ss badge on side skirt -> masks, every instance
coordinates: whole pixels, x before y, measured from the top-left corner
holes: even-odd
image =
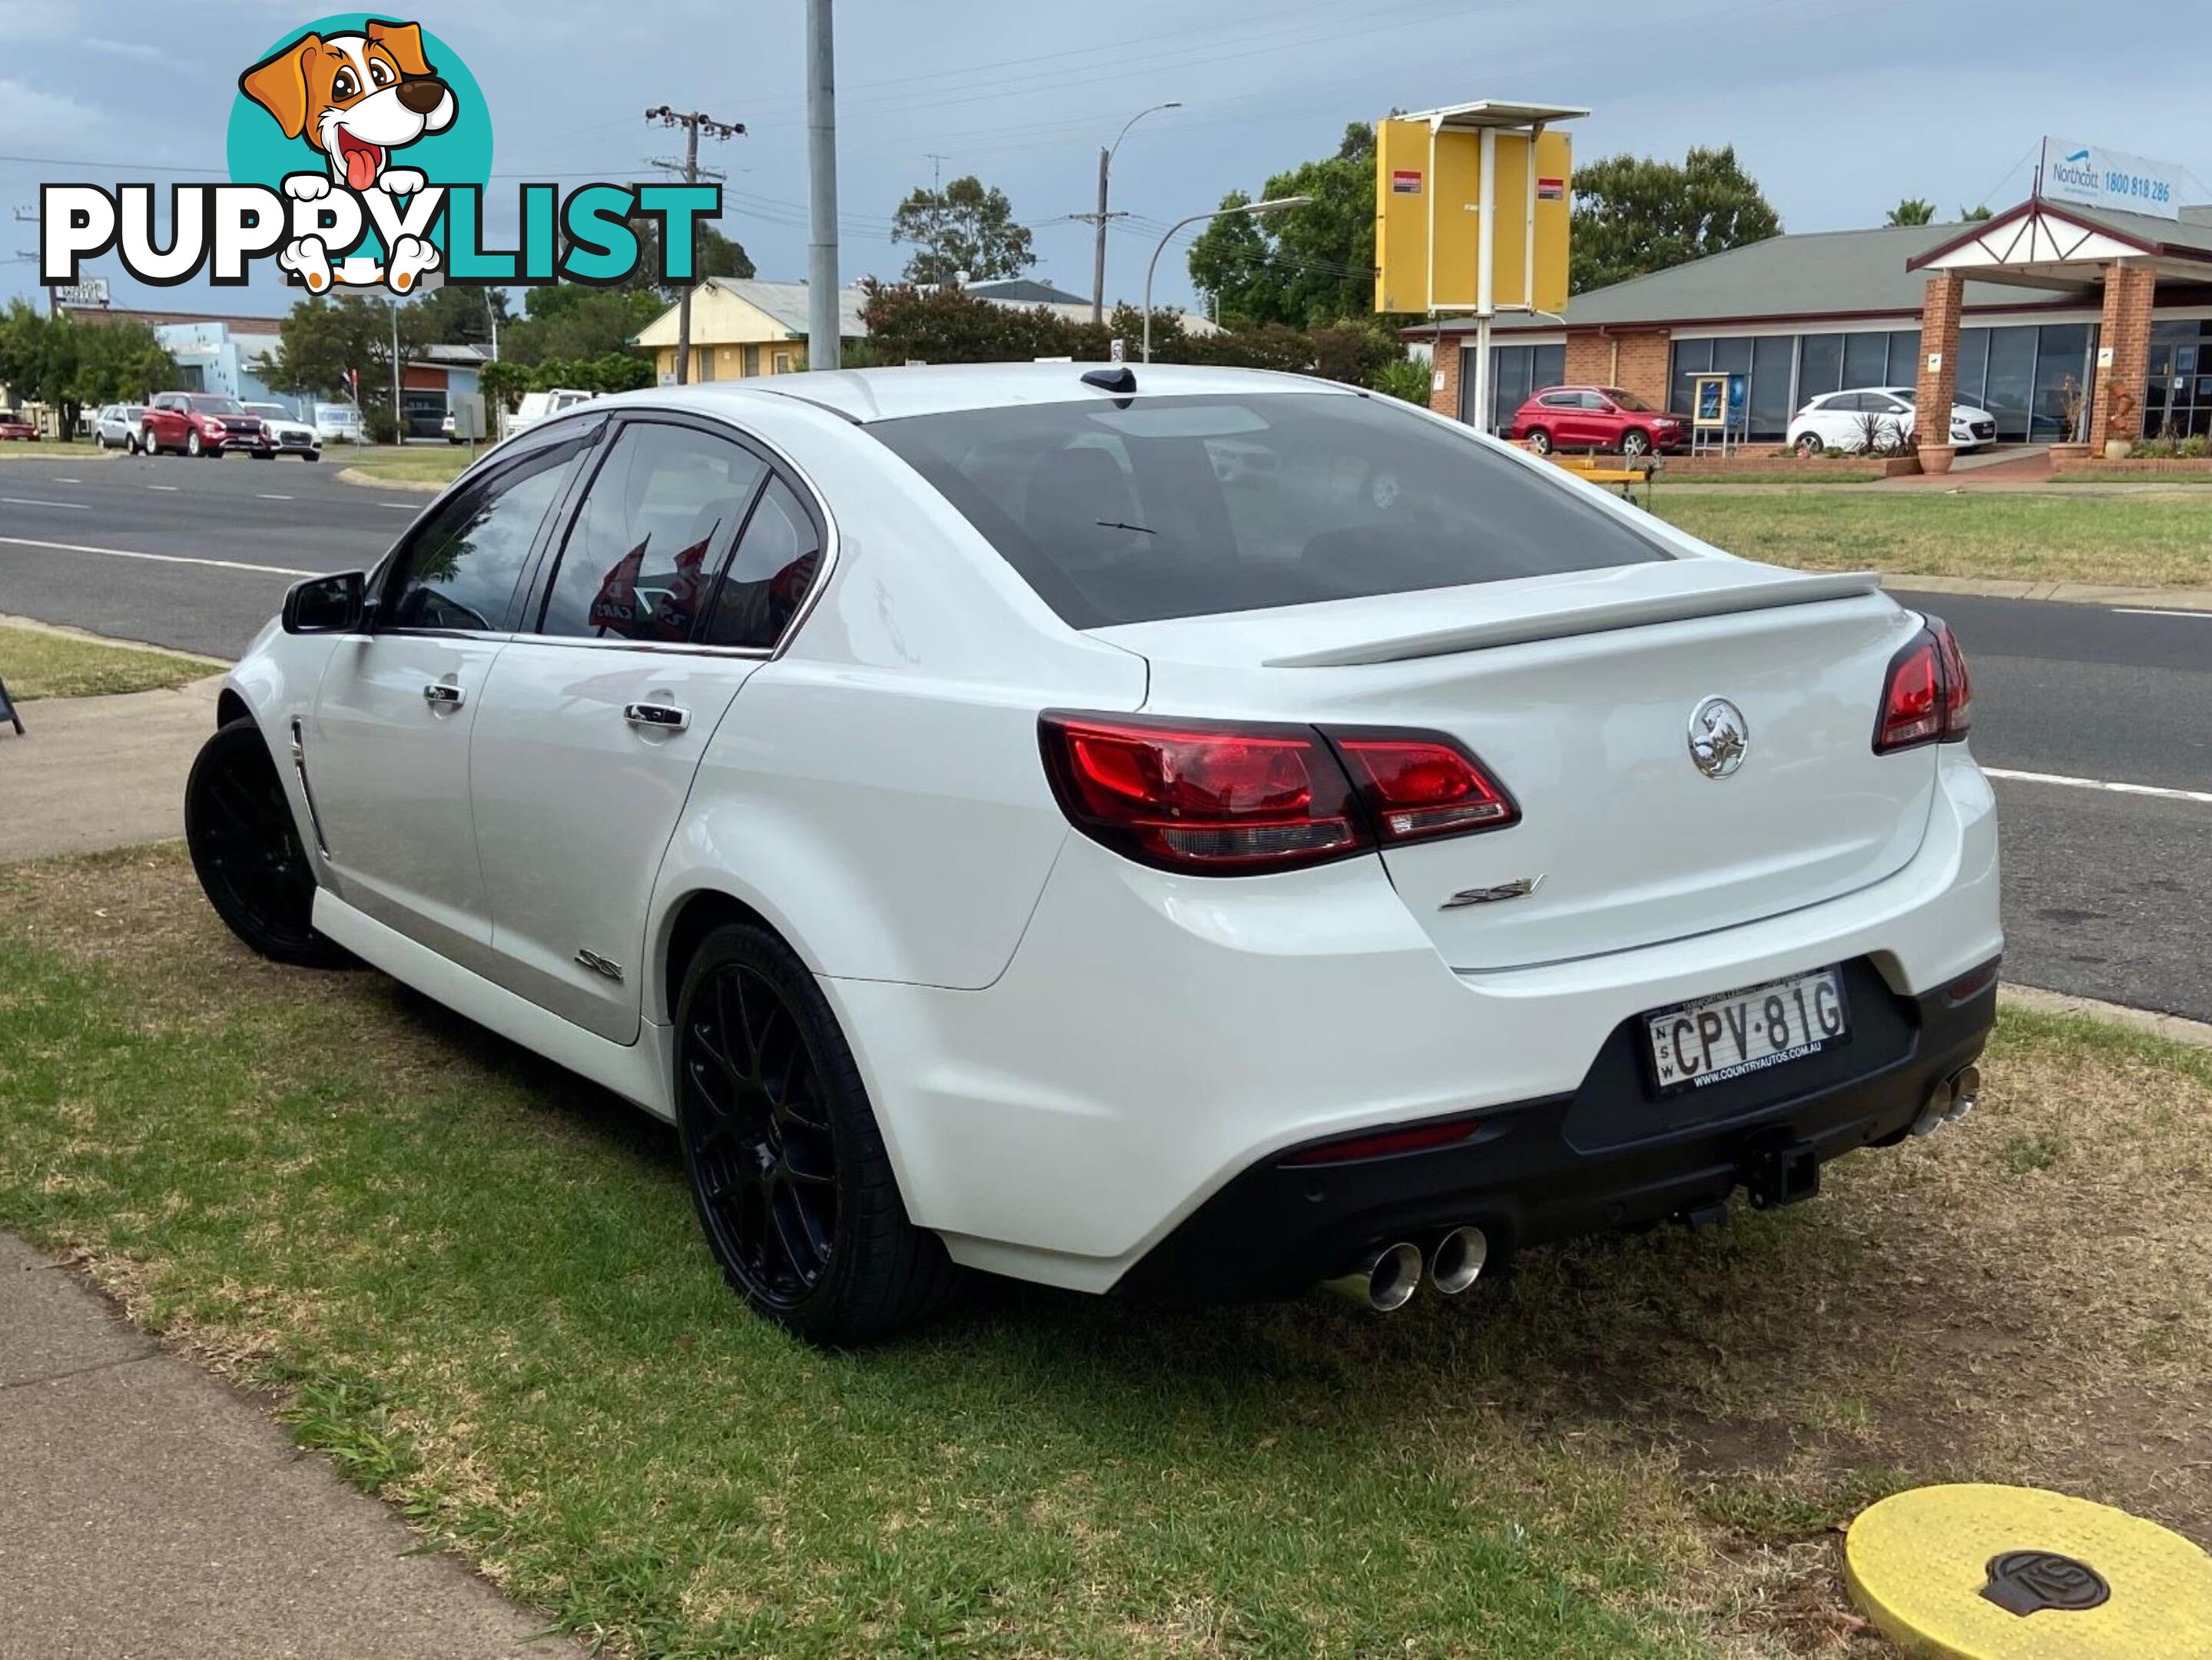
[[[1468,889],[1455,892],[1439,909],[1446,910],[1526,897],[1537,890],[1544,879],[1542,873],[1531,877],[1523,877],[1494,886]]]

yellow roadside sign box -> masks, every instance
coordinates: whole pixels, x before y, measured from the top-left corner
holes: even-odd
[[[1571,185],[1571,139],[1552,124],[1587,113],[1581,109],[1487,101],[1386,119],[1376,125],[1376,310],[1385,312],[1491,313],[1498,311],[1562,312],[1566,303]]]

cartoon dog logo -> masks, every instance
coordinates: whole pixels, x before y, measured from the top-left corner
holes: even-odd
[[[274,117],[289,138],[302,138],[325,157],[326,171],[291,173],[283,180],[285,194],[300,201],[318,201],[337,185],[362,195],[374,190],[395,198],[420,192],[428,182],[421,171],[390,165],[394,151],[452,126],[458,111],[453,93],[424,57],[419,25],[371,20],[361,33],[307,34],[240,75],[240,90]],[[324,239],[311,234],[292,240],[277,256],[280,265],[298,274],[313,293],[322,294],[334,283],[369,285],[385,282],[402,294],[414,287],[422,272],[438,265],[440,251],[424,237],[402,234],[389,250],[387,265],[362,256],[345,259],[334,270]]]

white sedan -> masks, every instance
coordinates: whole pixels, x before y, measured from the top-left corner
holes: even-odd
[[[301,965],[367,962],[674,1123],[710,1250],[749,1304],[817,1341],[880,1336],[926,1311],[957,1264],[1095,1292],[1183,1300],[1285,1295],[1336,1278],[1379,1308],[1464,1288],[1504,1251],[1580,1232],[1808,1197],[1826,1159],[1934,1129],[1972,1104],[2002,949],[1993,795],[1968,751],[1968,675],[1950,630],[1885,597],[1872,575],[1802,573],[1730,558],[1542,462],[1439,417],[1330,382],[1209,368],[1036,364],[810,374],[593,400],[496,449],[427,510],[375,569],[305,581],[231,673],[185,801],[191,853],[214,908],[257,951]]]
[[[1853,452],[1901,450],[1914,441],[1917,431],[1916,387],[1881,387],[1844,390],[1814,398],[1798,411],[1787,429],[1786,443],[1801,455],[1814,455],[1825,451]],[[1997,424],[1990,411],[1977,407],[1954,404],[1949,434],[1951,444],[1962,450],[1981,447],[1995,441]]]

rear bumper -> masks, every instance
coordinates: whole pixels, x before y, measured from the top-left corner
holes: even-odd
[[[1986,1009],[1958,1025],[1918,1006],[2002,951],[1994,800],[1964,745],[1945,745],[1923,843],[1902,869],[1859,891],[1774,916],[1676,940],[1510,970],[1455,972],[1376,859],[1231,882],[1152,872],[1071,834],[1004,973],[977,990],[824,976],[820,981],[858,1060],[910,1215],[967,1265],[1084,1291],[1139,1290],[1196,1238],[1235,1239],[1234,1254],[1285,1265],[1240,1278],[1238,1292],[1331,1273],[1333,1254],[1371,1229],[1468,1221],[1470,1196],[1521,1241],[1667,1214],[1734,1184],[1748,1136],[1781,1128],[1832,1152],[1882,1139],[1909,1122],[1940,1068],[1966,1064],[1988,1024]],[[1583,1091],[1599,1088],[1626,1025],[1644,1011],[1838,963],[1856,965],[1868,1008],[1888,1012],[1828,1069],[1814,1057],[1745,1084],[1769,1093],[1703,1103],[1700,1120],[1650,1134],[1617,1085],[1602,1092],[1635,1134],[1597,1131]],[[1298,1197],[1291,1219],[1223,1195],[1275,1170],[1288,1152],[1356,1132],[1470,1114],[1496,1122],[1406,1189],[1369,1190],[1370,1175],[1328,1174],[1322,1201]]]
[[[1936,1086],[1978,1058],[1995,1018],[1996,978],[1962,1000],[1938,991],[1917,998],[1896,995],[1863,959],[1845,970],[1855,1025],[1850,1043],[1766,1077],[1753,1075],[1693,1098],[1655,1098],[1644,1082],[1636,1052],[1639,1021],[1621,1022],[1575,1094],[1490,1110],[1469,1139],[1449,1146],[1339,1163],[1291,1163],[1299,1154],[1325,1154],[1326,1147],[1288,1150],[1246,1169],[1131,1268],[1114,1291],[1142,1301],[1203,1302],[1289,1296],[1346,1268],[1369,1248],[1472,1224],[1486,1232],[1492,1261],[1522,1247],[1605,1230],[1634,1227],[1723,1204],[1741,1187],[1758,1203],[1803,1195],[1808,1170],[1863,1146],[1891,1145],[1906,1134]]]

